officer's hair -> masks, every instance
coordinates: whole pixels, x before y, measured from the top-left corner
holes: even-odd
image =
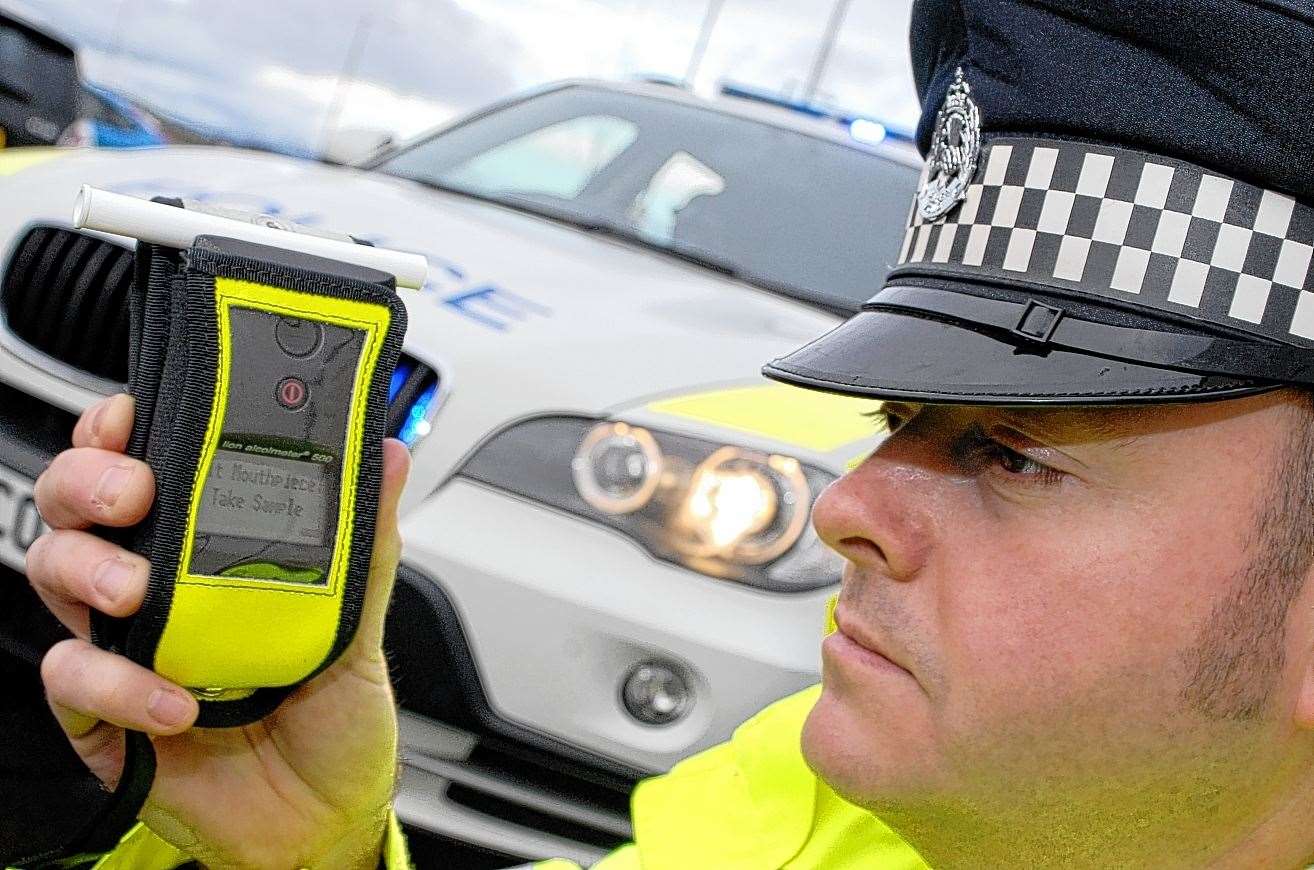
[[[1300,390],[1291,406],[1292,423],[1278,465],[1270,471],[1272,497],[1259,509],[1248,543],[1253,555],[1248,565],[1238,574],[1233,592],[1216,607],[1198,642],[1187,656],[1189,679],[1184,692],[1185,699],[1194,707],[1214,717],[1236,720],[1254,720],[1264,715],[1284,665],[1284,639],[1286,619],[1291,604],[1301,590],[1314,557],[1314,391]]]

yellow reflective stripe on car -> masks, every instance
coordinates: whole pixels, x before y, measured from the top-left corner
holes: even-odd
[[[68,150],[49,147],[29,147],[8,149],[0,151],[0,177],[11,175],[28,168],[65,155]]]
[[[845,465],[845,471],[850,472],[854,470],[864,463],[871,455],[871,451],[866,451],[856,455],[847,461]]]
[[[847,397],[781,384],[765,385],[712,391],[650,403],[646,408],[653,412],[750,433],[819,452],[828,452],[848,443],[876,437],[877,431],[872,421],[861,415],[878,407],[876,400]]]

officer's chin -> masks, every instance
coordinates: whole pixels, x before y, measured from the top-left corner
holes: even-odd
[[[900,699],[886,694],[855,692],[854,684],[840,681],[823,684],[822,694],[804,724],[801,742],[804,756],[810,768],[844,799],[869,809],[886,808],[925,800],[943,778],[935,743],[930,707],[919,690]]]

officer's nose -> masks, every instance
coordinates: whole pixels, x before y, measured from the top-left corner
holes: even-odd
[[[831,485],[820,496],[813,510],[813,524],[820,538],[859,570],[876,572],[897,580],[912,580],[928,559],[935,541],[934,504],[941,498],[945,480],[919,451],[916,437],[901,433],[890,437],[863,464]]]

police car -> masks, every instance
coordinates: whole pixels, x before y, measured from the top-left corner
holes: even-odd
[[[71,231],[68,210],[81,183],[142,197],[169,195],[359,234],[371,242],[427,255],[431,277],[421,292],[404,292],[410,323],[403,360],[392,383],[390,429],[410,445],[415,462],[402,507],[404,555],[387,637],[403,714],[404,773],[397,809],[409,826],[486,853],[492,864],[555,854],[587,863],[628,836],[626,805],[634,781],[720,739],[755,710],[816,680],[825,606],[841,567],[811,532],[807,514],[817,494],[878,437],[863,404],[767,383],[759,366],[837,325],[878,287],[894,259],[919,162],[907,143],[882,142],[874,122],[842,124],[731,95],[707,99],[661,84],[570,81],[501,103],[354,169],[229,148],[175,147],[139,152],[17,150],[0,157],[0,557],[16,570],[40,525],[30,499],[31,480],[67,438],[76,414],[101,395],[120,389],[127,372],[126,294],[133,264],[126,240]]]

